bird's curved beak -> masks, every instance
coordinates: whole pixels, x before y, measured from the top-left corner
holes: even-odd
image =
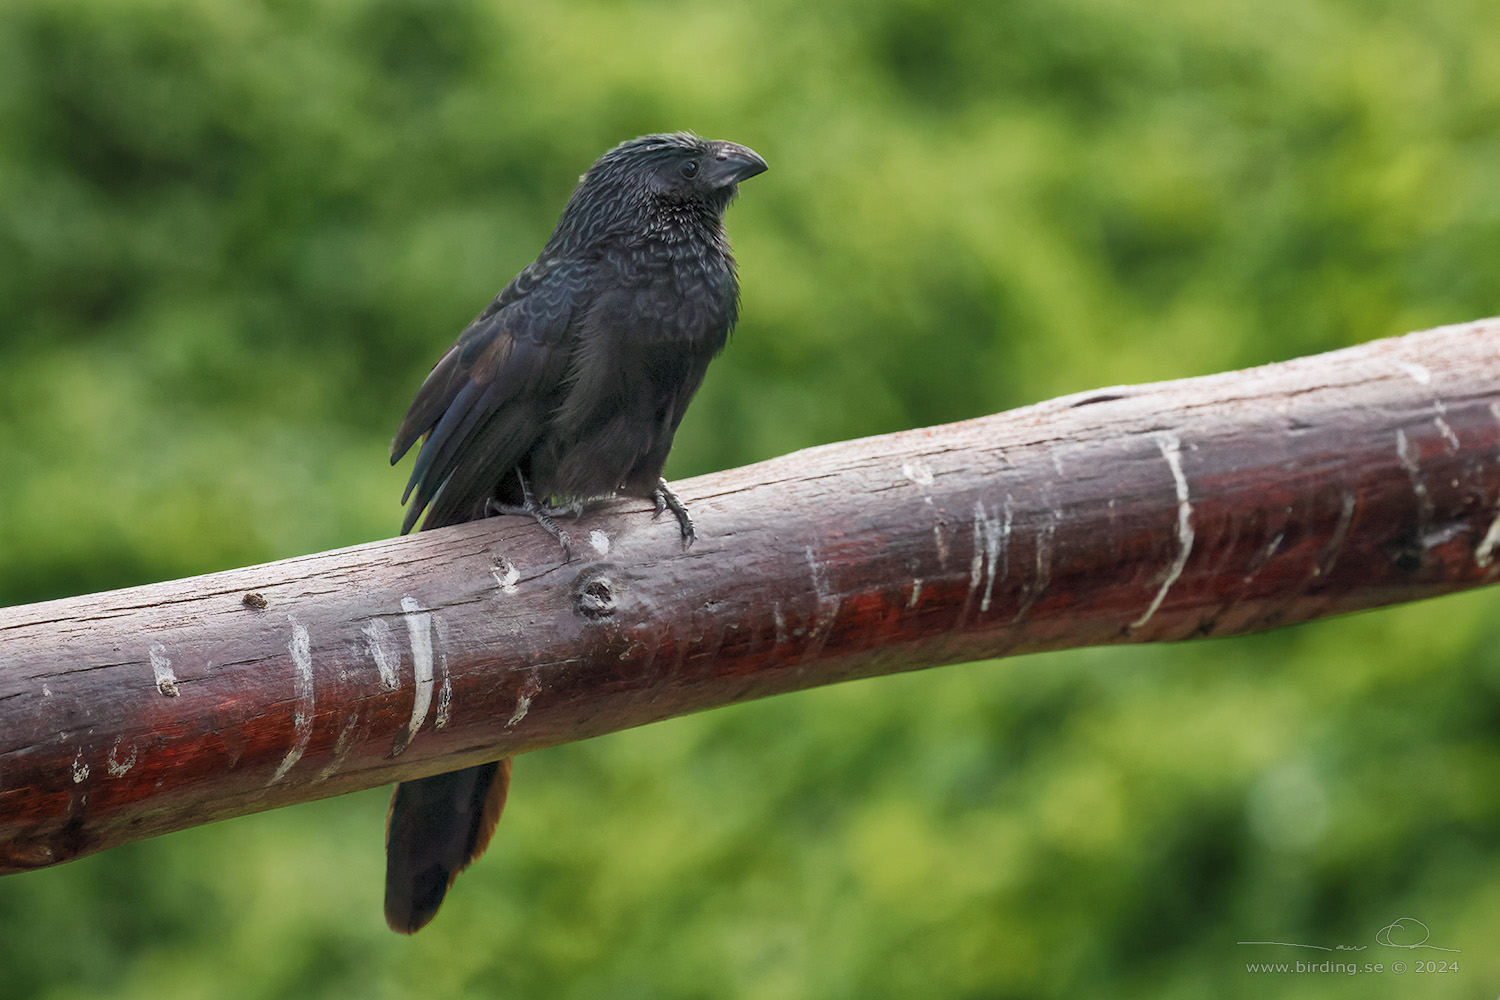
[[[718,141],[713,144],[713,150],[705,163],[707,179],[713,187],[730,186],[768,170],[767,162],[750,148],[732,142]]]

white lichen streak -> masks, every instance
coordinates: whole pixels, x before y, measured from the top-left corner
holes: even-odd
[[[924,581],[919,577],[913,579],[911,593],[907,605],[908,609],[915,607],[920,597]]]
[[[985,517],[982,504],[976,500],[976,515],[973,527],[973,553],[971,557],[968,591],[965,604],[965,610],[970,605],[982,579],[984,562],[984,548],[983,544],[981,522]]]
[[[1013,499],[1012,495],[1007,491],[1003,506],[1004,516],[1002,528],[1002,544],[1001,548],[1002,566],[1000,575],[1002,579],[1008,579],[1009,573],[1009,541],[1014,518]]]
[[[437,665],[441,673],[441,682],[438,686],[437,706],[434,718],[434,729],[440,730],[446,726],[450,718],[452,698],[452,686],[446,651],[450,646],[448,627],[446,620],[439,618],[434,620],[438,633],[440,649],[438,656]]]
[[[590,530],[589,538],[590,544],[597,554],[604,555],[608,553],[610,549],[610,540],[608,536],[604,531],[597,529]]]
[[[1500,512],[1497,512],[1495,519],[1491,522],[1485,535],[1475,550],[1475,562],[1481,569],[1488,569],[1495,561],[1496,548],[1500,548]]]
[[[445,670],[442,684],[439,689],[438,704],[434,720],[434,729],[442,729],[447,725],[451,714],[452,690],[451,682]]]
[[[1341,496],[1341,512],[1329,541],[1324,548],[1312,575],[1317,576],[1330,572],[1338,557],[1347,538],[1357,500],[1352,492],[1344,489]],[[1281,536],[1277,535],[1278,544]]]
[[[108,773],[113,777],[121,777],[131,769],[137,761],[137,750],[135,746],[131,746],[128,758],[121,760],[119,756],[122,741],[117,741],[107,755],[106,764]]]
[[[807,545],[805,552],[816,597],[816,608],[813,626],[810,631],[803,659],[808,660],[816,657],[826,642],[830,628],[841,607],[841,597],[831,592],[824,568],[818,561],[811,547]]]
[[[412,655],[415,684],[415,691],[412,714],[405,737],[399,744],[399,752],[414,739],[422,724],[431,705],[434,683],[434,662],[432,642],[432,614],[422,609],[416,598],[403,597],[401,603],[405,615]]]
[[[1050,521],[1038,532],[1035,559],[1035,574],[1033,588],[1033,598],[1047,590],[1050,585],[1051,559],[1051,548],[1058,526],[1062,523],[1063,513],[1060,509],[1052,509]]]
[[[1025,595],[1011,620],[1011,624],[1019,623],[1050,585],[1052,543],[1058,526],[1061,522],[1063,515],[1060,509],[1054,508],[1049,513],[1048,521],[1039,528],[1034,537],[1035,554],[1034,561],[1034,576],[1032,582],[1024,588]]]
[[[942,532],[942,525],[939,523],[934,523],[933,528],[936,550],[939,562],[940,568],[946,570],[949,553],[949,545]]]
[[[1398,460],[1407,473],[1415,496],[1418,500],[1420,523],[1424,525],[1429,522],[1433,514],[1433,506],[1427,489],[1422,480],[1419,463],[1420,455],[1419,449],[1409,441],[1402,429],[1397,429],[1396,434]]]
[[[1279,531],[1269,542],[1265,551],[1263,559],[1267,561],[1275,554],[1284,540],[1285,536],[1285,531]]]
[[[312,662],[310,651],[310,636],[306,628],[289,616],[292,627],[292,636],[288,645],[294,668],[293,687],[297,705],[293,717],[293,744],[267,783],[272,785],[282,779],[301,758],[310,742],[315,705]]]
[[[1461,449],[1461,443],[1456,434],[1445,419],[1446,410],[1441,403],[1437,403],[1438,415],[1433,418],[1435,425],[1449,447],[1451,452],[1457,454]]]
[[[1453,454],[1458,453],[1462,446],[1456,434],[1446,420],[1446,408],[1441,399],[1433,398],[1433,406],[1435,413],[1433,420],[1434,424]],[[1413,362],[1396,362],[1396,366],[1419,384],[1425,386],[1430,385],[1433,380],[1432,372],[1423,365]]]
[[[383,619],[373,619],[364,625],[362,632],[365,637],[367,649],[376,666],[380,680],[380,685],[383,690],[394,691],[400,687],[399,672],[399,653],[395,647],[388,624]]]
[[[80,783],[87,779],[90,772],[90,767],[82,762],[82,749],[80,748],[77,753],[74,761],[72,765],[72,775],[75,783]]]
[[[970,596],[976,590],[982,568],[986,579],[984,592],[980,602],[980,613],[987,613],[991,605],[993,588],[1002,557],[1008,561],[1008,545],[1011,522],[1010,511],[1007,504],[1004,518],[989,515],[981,501],[976,501],[973,531],[975,552],[971,564]]]
[[[534,698],[541,690],[541,682],[540,673],[537,669],[533,668],[522,685],[518,695],[517,705],[511,717],[507,720],[505,727],[510,728],[522,721],[527,714]]]
[[[516,593],[520,574],[518,568],[507,559],[501,557],[496,565],[491,568],[491,572],[498,586],[507,595]]]
[[[316,775],[314,783],[325,781],[338,771],[353,748],[353,738],[359,722],[359,714],[357,709],[350,714],[336,741],[332,758]]]
[[[512,715],[505,724],[506,728],[512,727],[524,719],[529,710],[532,700],[533,695],[523,694],[518,698],[517,706]]]
[[[1141,628],[1152,618],[1163,602],[1171,588],[1181,576],[1192,550],[1195,534],[1192,522],[1192,507],[1189,497],[1189,488],[1181,465],[1181,442],[1177,436],[1168,431],[1154,435],[1157,444],[1168,464],[1173,477],[1178,503],[1177,533],[1178,551],[1159,589],[1144,613],[1128,627],[1133,630]]]
[[[165,646],[160,643],[153,643],[149,648],[149,656],[157,689],[164,697],[177,697],[180,692]]]
[[[1494,564],[1500,570],[1500,565],[1496,559],[1496,552],[1500,545],[1500,501],[1497,501],[1495,518],[1490,524],[1484,536],[1476,548],[1474,555],[1476,563],[1481,569],[1488,569]],[[1490,403],[1488,408],[1496,421],[1500,424],[1500,403]]]

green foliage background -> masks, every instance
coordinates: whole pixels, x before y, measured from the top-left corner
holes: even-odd
[[[0,9],[0,604],[42,600],[310,552],[392,534],[403,477],[384,461],[389,437],[422,375],[459,329],[541,245],[579,172],[610,144],[645,131],[686,128],[751,144],[772,163],[729,214],[744,284],[743,323],[686,421],[668,475],[683,477],[833,440],[983,414],[1072,390],[1224,370],[1500,312],[1500,6],[1478,0],[843,0],[734,3],[468,0],[9,0]],[[0,883],[0,995],[6,998],[517,997],[1472,997],[1500,992],[1500,594],[1489,591],[1234,641],[1047,655],[859,683],[698,716],[522,758],[497,846],[462,882],[435,924],[411,941],[390,936],[381,918],[381,790],[188,831]],[[1328,955],[1235,945],[1245,939],[1369,946],[1339,960],[1459,959],[1450,975],[1248,974],[1244,963]],[[1456,954],[1382,949],[1376,931],[1400,917],[1420,918]]]

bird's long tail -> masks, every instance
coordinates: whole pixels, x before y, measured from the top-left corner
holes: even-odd
[[[387,864],[385,914],[389,926],[398,933],[414,933],[433,919],[456,876],[485,851],[498,823],[508,791],[512,760],[507,759],[397,784],[388,813],[386,843]]]

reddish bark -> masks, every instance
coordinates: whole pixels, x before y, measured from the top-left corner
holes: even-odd
[[[982,419],[822,447],[675,485],[698,521],[698,544],[681,552],[674,523],[654,522],[638,503],[608,503],[571,526],[577,556],[565,565],[555,542],[527,520],[509,517],[169,583],[0,610],[0,872],[40,867],[158,833],[583,738],[719,705],[861,676],[1045,649],[1236,634],[1474,587],[1500,580],[1500,322],[1486,320],[1247,371],[1081,394]]]

